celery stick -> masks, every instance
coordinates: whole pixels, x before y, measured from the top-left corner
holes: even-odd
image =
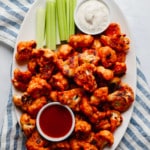
[[[67,26],[67,35],[68,35],[67,39],[68,39],[70,35],[69,30],[70,32],[70,2],[73,0],[66,0],[66,12]]]
[[[46,46],[51,49],[54,50],[56,49],[56,10],[55,6],[56,8],[56,4],[55,0],[47,0],[46,3]]]
[[[58,23],[58,19],[57,10],[56,13],[56,43],[57,45],[61,44],[60,39],[59,30]]]
[[[58,19],[58,24],[60,36],[60,40],[62,41],[67,40],[67,28],[66,13],[66,3],[65,5],[66,0],[56,0],[56,5],[57,13],[58,17],[57,15]]]
[[[44,46],[45,32],[45,8],[38,8],[36,12],[36,34],[37,48],[40,48]]]
[[[70,0],[70,24],[69,31],[69,35],[75,34],[75,29],[74,16],[74,12],[76,4],[76,0]]]

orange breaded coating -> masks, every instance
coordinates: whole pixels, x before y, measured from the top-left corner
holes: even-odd
[[[88,98],[89,97],[83,97],[81,102],[80,105],[80,111],[86,115],[90,121],[91,122],[94,124],[100,123],[99,122],[100,120],[105,118],[110,117],[111,113],[111,112],[110,110],[104,111],[102,111],[102,112],[98,110],[98,108],[90,104],[90,102]]]
[[[47,104],[47,99],[43,96],[41,97],[40,97],[34,100],[33,101],[28,107],[27,110],[28,113],[34,117],[38,116],[37,115],[37,114],[42,107],[46,104]]]
[[[99,119],[99,123],[98,121],[94,126],[95,130],[99,131],[102,130],[108,130],[112,132],[113,133],[116,129],[117,127],[121,125],[123,120],[122,116],[120,112],[115,110],[111,110],[110,112],[110,116],[104,118],[100,120]]]
[[[39,49],[33,49],[32,53],[31,54],[31,58],[41,58],[41,57],[45,58],[45,60],[49,61],[53,61],[56,57],[56,56],[55,52],[47,48],[41,48]],[[42,58],[41,61],[43,60]]]
[[[20,110],[27,111],[28,107],[29,105],[30,107],[30,103],[31,104],[33,100],[30,95],[29,95],[26,93],[25,93],[21,96],[22,95],[17,96],[19,95],[13,95],[13,101],[16,106],[20,108],[22,109]]]
[[[58,68],[62,73],[63,74],[68,77],[73,77],[75,72],[76,66],[77,68],[79,64],[79,60],[78,55],[75,54],[75,55],[69,57],[69,58],[65,60],[59,59],[56,61],[56,65]]]
[[[113,68],[114,74],[116,76],[121,76],[125,74],[127,69],[126,63],[122,62],[116,62]]]
[[[90,143],[83,140],[77,139],[71,139],[70,141],[71,149],[74,150],[99,150],[96,146]]]
[[[55,142],[50,144],[50,150],[70,150],[71,148],[70,144],[68,140],[63,140],[65,141]]]
[[[102,43],[101,43],[99,38],[94,38],[93,44],[92,44],[91,48],[97,50],[101,47],[102,47]]]
[[[20,123],[23,131],[26,136],[29,137],[31,135],[34,130],[36,126],[36,120],[32,118],[31,117],[31,116],[26,113],[23,113],[20,118]]]
[[[27,89],[29,81],[30,81],[32,76],[31,72],[27,70],[28,71],[21,71],[20,69],[16,68],[14,71],[14,78],[13,76],[12,82],[15,88],[19,90],[20,91],[25,91]]]
[[[13,98],[13,100],[14,104],[22,110],[26,112],[31,115],[31,116],[35,118],[38,112],[47,102],[47,101],[46,97],[43,96],[36,99],[34,99],[29,95],[26,93],[25,92],[22,96],[18,96],[14,95]]]
[[[112,110],[111,113],[110,121],[111,127],[110,131],[113,132],[117,129],[116,128],[122,124],[123,120],[122,116],[120,112],[115,110]]]
[[[120,25],[116,23],[111,23],[106,30],[105,29],[104,35],[108,36],[112,36],[116,34],[118,35],[122,33],[121,32]]]
[[[98,54],[101,60],[102,65],[107,68],[108,68],[114,65],[117,59],[117,56],[115,51],[111,48],[107,46],[103,46],[105,47],[100,47],[102,48],[98,49]]]
[[[14,103],[17,107],[21,108],[21,110],[26,111],[27,111],[28,107],[32,102],[33,100],[31,96],[29,94],[25,93],[22,95],[13,95],[13,99],[12,99]]]
[[[77,116],[75,118],[75,123],[74,136],[77,138],[82,140],[83,139],[87,138],[89,135],[92,129],[92,125],[85,120],[82,119]]]
[[[105,146],[111,146],[114,142],[114,137],[112,133],[113,132],[111,132],[108,130],[102,130],[98,132],[97,132],[94,137],[94,139],[98,148],[100,149],[98,150],[102,150]]]
[[[15,56],[17,62],[19,63],[23,63],[29,60],[31,56],[32,51],[35,47],[36,49],[36,42],[33,40],[29,41],[22,41],[18,43],[17,48],[17,52]]]
[[[64,91],[51,91],[50,94],[50,99],[53,101],[57,101],[63,104],[67,105],[75,111],[79,111],[79,104],[82,99],[82,98],[84,94],[82,89],[80,88],[76,88],[68,90]]]
[[[61,91],[67,90],[69,87],[69,82],[67,78],[60,72],[59,72],[55,74],[51,77],[51,78],[50,82],[53,88],[54,88]]]
[[[91,63],[95,65],[99,65],[98,64],[100,60],[100,57],[98,55],[96,50],[92,49],[87,49],[85,50],[81,53],[79,53],[79,63],[80,65],[86,63]]]
[[[49,146],[49,142],[42,137],[41,136],[37,131],[34,131],[30,137],[28,138],[26,142],[26,146],[27,150],[51,150]]]
[[[134,94],[132,89],[128,84],[122,83],[121,82],[119,89],[115,91],[114,92],[109,94],[107,100],[108,98],[108,102],[110,102],[110,104],[113,108],[114,109],[120,112],[124,112],[125,111],[130,107],[134,100]]]
[[[96,68],[96,72],[99,77],[99,78],[103,78],[103,79],[108,81],[113,79],[114,77],[114,72],[110,69],[104,68],[103,66],[99,66]]]
[[[22,71],[18,68],[17,67],[14,71],[14,77],[17,81],[25,83],[28,83],[30,80],[32,76],[31,72],[29,70],[25,71]]]
[[[59,59],[63,59],[64,60],[68,58],[68,56],[70,56],[73,52],[74,51],[73,47],[68,44],[62,44],[58,49],[57,53],[56,51],[57,56]]]
[[[71,35],[69,39],[69,43],[72,47],[77,48],[85,48],[91,46],[94,40],[94,37],[90,35],[82,34],[78,34],[74,35]]]
[[[73,138],[70,140],[70,143],[72,150],[82,150],[80,149],[89,150],[101,150],[106,146],[111,146],[114,142],[114,137],[112,133],[108,130],[102,130],[98,132],[95,132],[97,133],[92,132],[89,134],[89,138],[85,138],[84,140]]]
[[[27,93],[30,95],[32,96],[30,97],[37,98],[38,98],[42,96],[48,96],[51,90],[51,85],[47,83],[47,81],[37,76],[33,76],[35,77],[32,77],[31,81],[30,81],[27,89]]]
[[[125,34],[121,34],[119,35],[115,35],[111,37],[103,35],[101,36],[100,41],[101,41],[103,45],[108,46],[116,50],[117,51],[122,52],[126,52],[128,51],[130,47],[129,48],[130,41],[126,36]]]
[[[78,85],[82,87],[87,91],[92,92],[97,88],[97,82],[96,84],[95,76],[93,75],[95,71],[96,68],[95,67],[93,64],[85,63],[81,65],[82,66],[77,67],[75,71],[74,80],[76,83]]]
[[[125,62],[126,58],[126,52],[116,52],[117,57],[117,61],[115,62]]]
[[[53,72],[55,66],[54,63],[56,59],[56,55],[52,50],[46,49],[42,48],[44,49],[34,49],[32,52],[31,56],[32,56],[29,62],[28,63],[28,68],[32,73],[33,75],[37,74],[42,78],[48,80],[49,80]]]
[[[90,98],[90,104],[93,105],[97,106],[100,105],[101,102],[107,101],[108,91],[108,87],[104,86],[106,87],[101,87],[95,90]]]
[[[117,51],[122,52],[127,52],[129,48],[130,41],[129,38],[127,38],[125,34],[121,33],[121,30],[119,25],[115,23],[110,24],[109,26],[104,33],[105,34],[100,37],[100,41],[101,41],[103,45],[108,46],[109,46]]]

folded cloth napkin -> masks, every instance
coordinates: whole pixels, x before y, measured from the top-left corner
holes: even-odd
[[[136,96],[134,106],[133,114],[128,127],[120,143],[117,148],[117,150],[150,150],[150,121],[148,115],[149,117],[150,111],[150,90],[144,75],[140,67],[140,63],[138,59],[137,60],[137,83]],[[24,0],[20,1],[16,0],[6,0],[4,1],[0,0],[0,40],[13,47],[14,47],[16,38],[22,21],[26,13],[34,1],[30,0]],[[7,107],[5,113],[3,124],[3,126],[0,133],[0,150],[25,150],[25,137],[24,137],[17,121],[16,114],[15,116],[14,106],[12,102],[12,97],[11,88],[10,91],[10,95],[9,95]]]
[[[35,0],[20,0],[22,1],[16,0],[0,0],[0,40],[13,47],[14,47],[15,42],[17,35],[19,31],[20,26],[23,20],[26,13],[34,1]]]

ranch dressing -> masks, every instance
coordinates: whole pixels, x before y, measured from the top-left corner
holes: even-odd
[[[108,25],[110,20],[109,11],[108,7],[102,2],[98,0],[88,0],[80,4],[76,11],[75,21],[80,30],[86,33],[91,34],[95,34],[99,33],[103,31],[107,28]]]

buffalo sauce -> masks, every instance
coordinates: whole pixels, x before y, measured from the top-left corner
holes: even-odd
[[[46,135],[54,138],[58,138],[63,136],[68,133],[68,132],[71,128],[72,124],[73,120],[72,122],[72,117],[69,111],[64,107],[60,105],[57,105],[57,104],[46,108],[42,113],[40,117],[40,121],[39,119],[40,126],[42,130]]]

